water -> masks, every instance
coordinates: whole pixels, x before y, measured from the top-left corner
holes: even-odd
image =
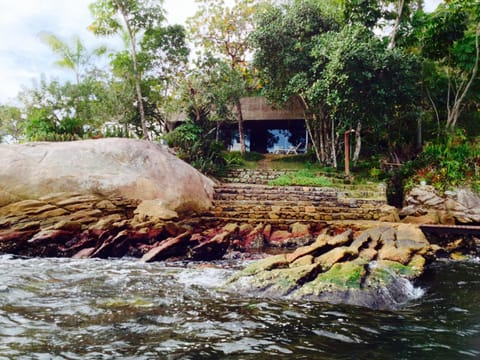
[[[290,302],[279,300],[249,298],[238,294],[228,294],[217,291],[216,287],[235,271],[233,264],[221,264],[224,268],[207,268],[204,264],[164,263],[145,264],[129,260],[20,259],[9,256],[0,256],[0,359],[275,359],[480,359],[480,262],[448,264],[442,263],[434,265],[419,285],[425,291],[423,296],[406,304],[401,310],[391,312],[344,306],[335,306],[311,302]]]

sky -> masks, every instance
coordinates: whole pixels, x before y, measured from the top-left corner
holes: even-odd
[[[33,82],[39,79],[41,74],[49,78],[68,79],[69,73],[53,64],[56,59],[50,49],[39,40],[38,34],[43,31],[51,32],[67,41],[77,34],[87,46],[87,48],[93,48],[97,45],[103,44],[107,45],[115,40],[110,38],[98,39],[86,29],[92,21],[88,6],[94,0],[0,0],[0,104],[13,103],[16,96],[23,87],[31,87]],[[197,6],[193,0],[164,0],[164,7],[167,13],[167,20],[169,24],[183,24],[187,18],[194,14]],[[433,11],[441,0],[425,0],[426,11]]]

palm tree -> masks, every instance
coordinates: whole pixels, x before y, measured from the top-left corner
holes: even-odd
[[[47,32],[38,33],[40,38],[59,58],[54,64],[63,68],[71,70],[74,72],[77,86],[81,81],[81,77],[85,71],[87,66],[91,63],[92,59],[105,53],[107,49],[103,46],[96,48],[92,51],[88,51],[78,36],[73,36],[71,43],[65,41],[54,34]]]

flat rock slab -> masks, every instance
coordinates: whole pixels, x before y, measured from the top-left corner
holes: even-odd
[[[426,261],[424,255],[430,251],[430,245],[416,225],[392,224],[372,228],[356,235],[349,230],[335,236],[321,234],[314,243],[306,247],[302,247],[289,254],[278,255],[264,259],[252,264],[231,278],[223,288],[227,291],[240,291],[250,295],[276,297],[283,297],[291,299],[309,299],[334,303],[343,303],[379,309],[393,309],[404,303],[409,299],[411,287],[409,281],[422,274]]]

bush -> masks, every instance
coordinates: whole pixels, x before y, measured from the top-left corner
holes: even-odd
[[[447,189],[451,186],[464,185],[474,186],[480,179],[480,174],[477,172],[480,164],[480,144],[478,140],[474,141],[469,141],[463,132],[458,132],[438,141],[426,144],[423,150],[415,160],[406,164],[403,171],[404,175],[407,179],[407,186],[411,187],[415,184],[424,181],[442,191]]]
[[[225,148],[223,144],[213,140],[208,136],[210,132],[205,130],[199,125],[192,122],[186,122],[164,136],[164,138],[169,146],[177,150],[177,155],[183,160],[189,163],[203,173],[208,174],[216,175],[222,172],[225,167],[226,162],[221,155]]]
[[[222,155],[224,159],[227,166],[232,167],[244,167],[248,168],[252,167],[251,163],[255,163],[261,160],[264,159],[264,155],[260,153],[254,152],[248,152],[243,155],[237,151],[224,151]],[[253,168],[257,166],[254,164]]]

